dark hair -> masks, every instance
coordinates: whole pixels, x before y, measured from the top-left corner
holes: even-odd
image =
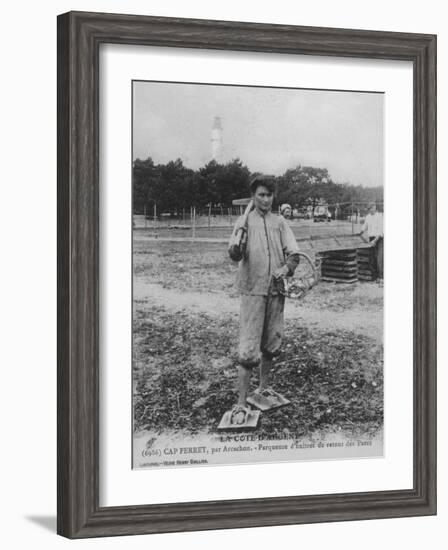
[[[250,182],[250,188],[252,195],[254,195],[258,187],[263,186],[269,191],[275,195],[276,190],[276,186],[274,176],[266,175],[260,175],[254,176]]]

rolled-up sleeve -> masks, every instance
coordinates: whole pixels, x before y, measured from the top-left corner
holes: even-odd
[[[292,275],[294,272],[300,261],[299,248],[295,237],[289,225],[285,219],[280,227],[282,242],[282,246],[285,259],[287,265],[289,270],[289,274]]]
[[[285,219],[281,224],[280,227],[282,243],[283,252],[286,259],[290,255],[299,253],[299,248],[295,237],[293,233]]]

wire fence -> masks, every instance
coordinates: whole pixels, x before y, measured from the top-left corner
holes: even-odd
[[[195,240],[200,239],[223,241],[228,239],[235,223],[240,215],[244,212],[245,206],[241,205],[224,208],[219,207],[203,209],[199,211],[193,207],[179,212],[172,213],[158,212],[155,204],[149,212],[133,215],[133,228],[150,238]],[[339,213],[343,211],[341,206],[350,206],[344,210],[344,215],[338,215],[338,209],[333,205],[324,205],[330,215],[314,216],[312,212],[302,212],[288,220],[289,224],[297,238],[311,239],[358,234],[364,221],[368,203],[347,203],[343,205],[339,204]]]

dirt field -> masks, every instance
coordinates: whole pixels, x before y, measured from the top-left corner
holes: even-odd
[[[156,432],[179,430],[192,434],[214,432],[223,412],[235,403],[236,357],[239,300],[234,288],[236,268],[228,259],[226,247],[219,243],[170,242],[145,240],[140,231],[134,231],[134,430],[149,430]],[[309,435],[318,431],[332,433],[339,430],[349,435],[375,435],[381,430],[383,419],[383,376],[382,317],[383,289],[374,283],[357,283],[353,285],[340,285],[320,282],[301,302],[288,301],[285,312],[285,337],[281,355],[276,359],[272,385],[292,402],[289,407],[263,415],[258,432],[261,436],[273,437],[290,433]]]

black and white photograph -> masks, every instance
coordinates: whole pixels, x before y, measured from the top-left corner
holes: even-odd
[[[307,2],[242,2],[101,0],[39,3],[23,0],[3,5],[2,168],[2,388],[2,547],[42,550],[99,550],[121,545],[127,550],[234,550],[310,547],[314,550],[387,550],[395,540],[406,550],[445,550],[448,515],[447,430],[448,344],[448,284],[448,216],[443,215],[448,188],[448,30],[443,3],[358,2],[354,0]]]
[[[133,468],[159,468],[383,456],[383,208],[383,93],[168,82],[136,81],[132,82],[133,282]]]

